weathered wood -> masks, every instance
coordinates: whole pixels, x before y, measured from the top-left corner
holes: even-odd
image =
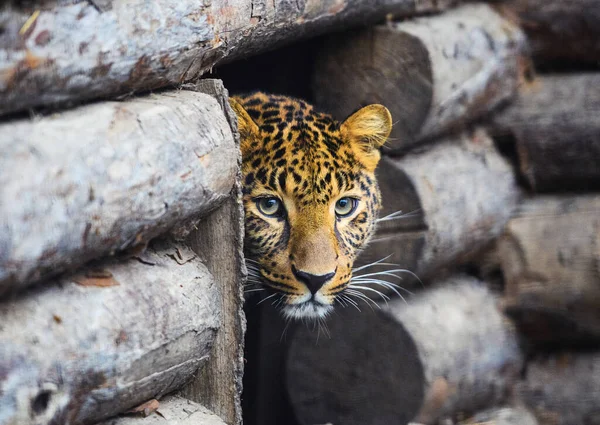
[[[505,408],[493,409],[479,413],[465,421],[461,421],[458,425],[538,425],[538,422],[533,414],[526,409],[522,408],[504,407]]]
[[[519,193],[511,167],[500,155],[485,132],[478,130],[472,133],[450,138],[423,153],[410,154],[400,159],[383,158],[377,172],[383,200],[383,207],[377,233],[367,249],[361,255],[358,264],[366,264],[390,256],[385,262],[394,263],[415,273],[422,278],[430,276],[442,267],[466,260],[500,234],[519,198]],[[402,286],[408,286],[412,282],[409,274],[403,274]],[[388,219],[384,217],[399,211],[405,214]]]
[[[405,423],[414,418],[415,422],[430,424],[443,416],[475,411],[495,405],[504,399],[521,366],[522,360],[518,346],[516,333],[497,307],[497,299],[479,282],[469,277],[457,277],[445,282],[443,286],[421,293],[405,303],[396,300],[380,310],[367,311],[366,305],[361,314],[346,308],[327,320],[330,337],[319,338],[307,328],[300,328],[294,336],[288,358],[286,379],[291,400],[301,424],[332,423],[341,425],[354,424],[380,424]]]
[[[575,424],[596,425],[600,423],[600,369],[600,354],[566,354],[554,356],[544,359],[537,359],[529,363],[527,367],[525,380],[516,387],[515,398],[528,407],[536,416],[541,424],[548,425],[571,425]]]
[[[548,197],[532,198],[521,205],[507,225],[504,233],[498,242],[496,251],[505,283],[507,313],[516,320],[519,326],[531,342],[538,344],[600,344],[600,195]]]
[[[194,377],[181,393],[192,400],[204,404],[217,414],[229,425],[242,424],[241,398],[244,363],[244,338],[246,323],[243,311],[243,289],[246,273],[243,251],[244,214],[241,201],[240,170],[238,165],[235,183],[228,199],[221,207],[204,219],[194,224],[195,229],[189,236],[188,241],[193,250],[202,258],[208,269],[221,285],[221,303],[223,310],[223,319],[221,328],[216,338],[212,356],[204,367]],[[202,80],[196,84],[195,89],[215,97],[222,108],[235,139],[236,146],[239,146],[239,135],[237,131],[237,118],[229,104],[227,91],[219,80]],[[238,149],[236,159],[239,166],[241,162],[241,154]]]
[[[523,61],[521,57],[525,44],[524,37],[518,27],[505,20],[488,6],[479,4],[464,6],[441,15],[385,25],[350,34],[344,33],[331,37],[324,49],[316,66],[314,95],[318,106],[342,120],[360,105],[380,103],[389,108],[395,123],[387,148],[394,152],[402,151],[419,141],[432,137],[488,112],[512,96],[517,87]]]
[[[368,0],[289,1],[239,0],[163,0],[156,2],[120,0],[107,0],[107,8],[98,8],[96,2],[34,2],[38,7],[4,3],[0,10],[1,33],[0,38],[0,114],[38,106],[80,101],[97,97],[105,97],[172,85],[194,80],[220,62],[248,56],[299,38],[349,26],[373,23],[391,13],[397,16],[407,16],[444,9],[458,0],[382,0],[375,6]]]
[[[0,423],[9,425],[42,424],[91,424],[127,410],[148,400],[176,390],[207,360],[221,322],[221,305],[218,285],[194,252],[184,246],[155,240],[144,254],[143,260],[131,259],[125,261],[107,260],[93,268],[89,267],[77,274],[32,289],[0,304]]]
[[[160,404],[156,412],[147,417],[140,415],[132,415],[113,418],[97,425],[223,425],[227,424],[223,420],[213,413],[199,404],[183,398],[174,396],[169,396],[160,400]]]
[[[536,61],[541,63],[552,62],[563,64],[567,61],[572,61],[596,65],[600,57],[600,8],[597,0],[504,0],[494,1],[498,10],[517,23],[524,29],[530,41],[532,55]]]
[[[539,77],[533,84],[524,85],[516,101],[500,113],[493,116],[491,132],[501,142],[514,142],[521,172],[532,190],[537,192],[579,190],[600,190],[600,98],[600,73],[548,76]]]
[[[209,95],[183,90],[121,102],[108,102],[87,106],[41,119],[19,120],[0,125],[0,218],[0,293],[27,285],[81,264],[90,259],[141,245],[184,219],[204,213],[218,205],[230,193],[238,167],[238,153],[230,127],[218,102]]]

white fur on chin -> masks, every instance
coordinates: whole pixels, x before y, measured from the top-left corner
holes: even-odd
[[[312,319],[324,318],[333,310],[333,306],[320,304],[313,302],[304,302],[300,304],[296,304],[288,305],[284,306],[282,310],[284,316],[289,319],[303,319],[307,318]]]

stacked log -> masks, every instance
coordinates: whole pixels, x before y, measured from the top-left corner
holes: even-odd
[[[597,163],[600,156],[600,121],[598,117],[600,110],[600,90],[594,89],[600,86],[600,73],[586,73],[584,74],[550,75],[540,77],[532,84],[524,86],[516,100],[502,112],[493,116],[489,128],[494,137],[503,145],[513,143],[518,159],[518,169],[531,190],[537,192],[578,191],[592,191],[600,189],[600,168]]]
[[[600,56],[600,11],[596,0],[501,0],[492,2],[496,8],[510,19],[518,23],[525,31],[530,41],[531,53],[536,62],[543,63],[573,63],[596,64]]]
[[[181,221],[211,211],[228,196],[234,183],[237,167],[237,152],[231,129],[217,100],[209,95],[188,90],[120,102],[103,102],[33,120],[21,119],[0,124],[0,192],[5,202],[0,203],[0,223],[2,235],[0,254],[0,294],[38,282],[97,257],[141,246]]]
[[[328,320],[330,338],[317,339],[316,333],[307,328],[299,328],[290,347],[287,367],[288,391],[300,423],[371,424],[405,423],[413,419],[420,423],[434,423],[439,418],[458,412],[471,412],[504,401],[523,364],[515,330],[503,317],[496,299],[481,283],[469,277],[459,277],[440,283],[439,287],[410,299],[407,304],[397,300],[379,310],[357,314],[349,310]]]
[[[221,321],[221,309],[218,285],[195,253],[185,246],[161,242],[149,247],[142,262],[134,258],[125,261],[111,260],[83,269],[77,274],[56,280],[0,304],[0,368],[3,372],[0,379],[2,415],[3,423],[93,423],[129,409],[150,399],[159,397],[181,387],[208,357]]]
[[[377,172],[383,200],[383,208],[376,235],[365,253],[361,256],[358,264],[364,265],[386,258],[386,262],[393,263],[416,274],[421,280],[430,277],[442,268],[459,261],[463,263],[500,235],[519,199],[520,192],[510,165],[496,150],[490,137],[481,128],[472,132],[446,138],[425,152],[410,154],[400,158],[383,157]],[[403,274],[402,286],[412,286],[414,282],[410,274]]]
[[[0,114],[34,108],[79,103],[84,100],[129,95],[135,92],[177,85],[195,80],[221,62],[246,57],[296,39],[350,26],[374,23],[387,15],[406,16],[445,9],[458,0],[383,0],[374,7],[369,1],[358,0],[314,2],[265,1],[261,0],[164,1],[159,3],[131,2],[127,0],[105,0],[90,2],[36,2],[32,5],[8,2],[0,6],[0,21],[2,25],[0,49]]]
[[[319,55],[315,73],[315,99],[318,105],[339,119],[347,117],[360,105],[379,103],[386,105],[394,118],[395,124],[386,147],[388,153],[401,153],[415,144],[441,134],[483,115],[511,97],[515,93],[526,64],[525,52],[525,40],[520,29],[485,5],[472,4],[461,7],[439,16],[427,17],[375,27],[350,34],[344,33],[329,39]]]
[[[35,119],[13,119],[0,125],[2,200],[0,214],[2,230],[0,264],[0,424],[93,424],[127,411],[153,413],[158,398],[184,387],[190,403],[200,402],[219,415],[210,414],[197,405],[184,416],[205,423],[241,423],[240,403],[244,320],[241,309],[244,269],[241,248],[242,218],[239,201],[239,144],[235,117],[228,103],[228,95],[220,82],[208,80],[182,90],[118,102],[107,101]],[[176,424],[185,409],[170,399],[154,417]],[[136,418],[124,417],[113,421],[128,423]]]

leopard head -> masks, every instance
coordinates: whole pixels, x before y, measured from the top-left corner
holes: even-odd
[[[349,284],[355,259],[373,234],[381,202],[375,172],[380,156],[379,150],[389,135],[392,124],[390,112],[382,105],[370,105],[362,108],[340,123],[325,114],[317,112],[303,100],[257,93],[249,96],[232,98],[230,102],[237,115],[242,150],[243,200],[245,211],[245,253],[254,271],[264,285],[277,294],[285,316],[292,318],[323,317],[331,311],[336,300]]]

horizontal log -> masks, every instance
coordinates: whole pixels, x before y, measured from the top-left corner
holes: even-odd
[[[517,23],[524,29],[530,42],[532,56],[537,63],[553,63],[564,65],[566,61],[571,61],[596,65],[600,57],[600,11],[597,0],[508,0],[494,1],[498,10]]]
[[[600,410],[598,400],[600,400],[600,354],[565,354],[532,361],[527,366],[525,380],[516,386],[515,393],[515,399],[529,408],[536,416],[540,424],[563,425],[583,424],[588,425],[597,425],[600,421]]]
[[[317,339],[317,332],[301,326],[294,335],[288,354],[286,376],[288,392],[297,417],[301,424],[331,423],[343,425],[368,423],[372,425],[414,422],[431,424],[441,417],[477,411],[500,403],[513,383],[522,363],[516,333],[500,312],[496,298],[479,282],[469,277],[456,277],[444,282],[442,286],[420,293],[405,304],[399,301],[391,302],[381,310],[364,308],[361,314],[346,308],[326,320],[330,337]]]
[[[525,39],[518,27],[508,22],[486,5],[465,5],[441,15],[390,24],[352,33],[344,33],[331,37],[323,48],[316,66],[314,96],[318,105],[341,120],[351,114],[359,104],[381,103],[389,108],[395,123],[387,148],[394,153],[402,152],[417,142],[436,136],[488,112],[513,95],[516,90],[520,77]]]
[[[517,99],[507,108],[498,114],[494,115],[490,126],[492,134],[501,142],[514,142],[521,173],[531,189],[537,192],[585,190],[590,191],[600,189],[600,118],[600,90],[591,89],[600,86],[600,73],[589,74],[551,75],[540,77],[532,84],[524,85]]]
[[[0,125],[0,198],[9,202],[0,202],[0,293],[45,279],[66,269],[76,267],[93,258],[139,246],[183,220],[204,213],[214,208],[230,194],[238,168],[238,153],[229,123],[218,101],[206,94],[183,90],[121,102],[105,102],[38,119],[17,120]]]
[[[357,264],[367,264],[389,256],[385,262],[396,264],[415,273],[422,278],[430,277],[440,268],[466,260],[471,257],[500,234],[519,198],[519,193],[511,167],[496,150],[491,140],[485,132],[478,130],[472,133],[450,138],[433,146],[426,152],[410,154],[400,159],[383,158],[377,172],[383,200],[383,208],[376,235],[368,247],[361,255]],[[403,274],[403,286],[409,286],[413,281],[408,274]]]
[[[101,2],[38,2],[33,6],[6,4],[0,7],[0,114],[41,106],[77,102],[91,98],[112,96],[173,85],[194,80],[223,61],[249,56],[299,38],[354,25],[364,25],[381,20],[390,13],[401,17],[444,9],[458,0],[382,0],[374,8],[372,2],[364,0],[292,1],[232,0],[165,0],[158,2],[119,0],[105,0]]]
[[[498,242],[496,251],[505,283],[507,313],[515,319],[523,333],[534,343],[566,345],[575,344],[600,344],[600,195],[541,197],[528,200],[521,205],[507,225],[504,233]]]
[[[497,408],[478,413],[472,417],[465,421],[461,421],[458,425],[538,425],[538,422],[533,414],[525,408],[519,407],[506,407],[502,408]]]
[[[30,290],[0,304],[0,421],[4,424],[91,424],[132,408],[148,400],[172,392],[184,384],[207,359],[221,321],[221,307],[218,287],[196,254],[183,246],[157,241],[150,246],[142,262],[136,259],[122,261],[110,260],[72,276]]]
[[[183,398],[174,396],[170,396],[162,399],[157,403],[156,410],[147,417],[145,413],[135,414],[110,419],[97,425],[225,425],[224,421],[206,408],[199,404]]]

